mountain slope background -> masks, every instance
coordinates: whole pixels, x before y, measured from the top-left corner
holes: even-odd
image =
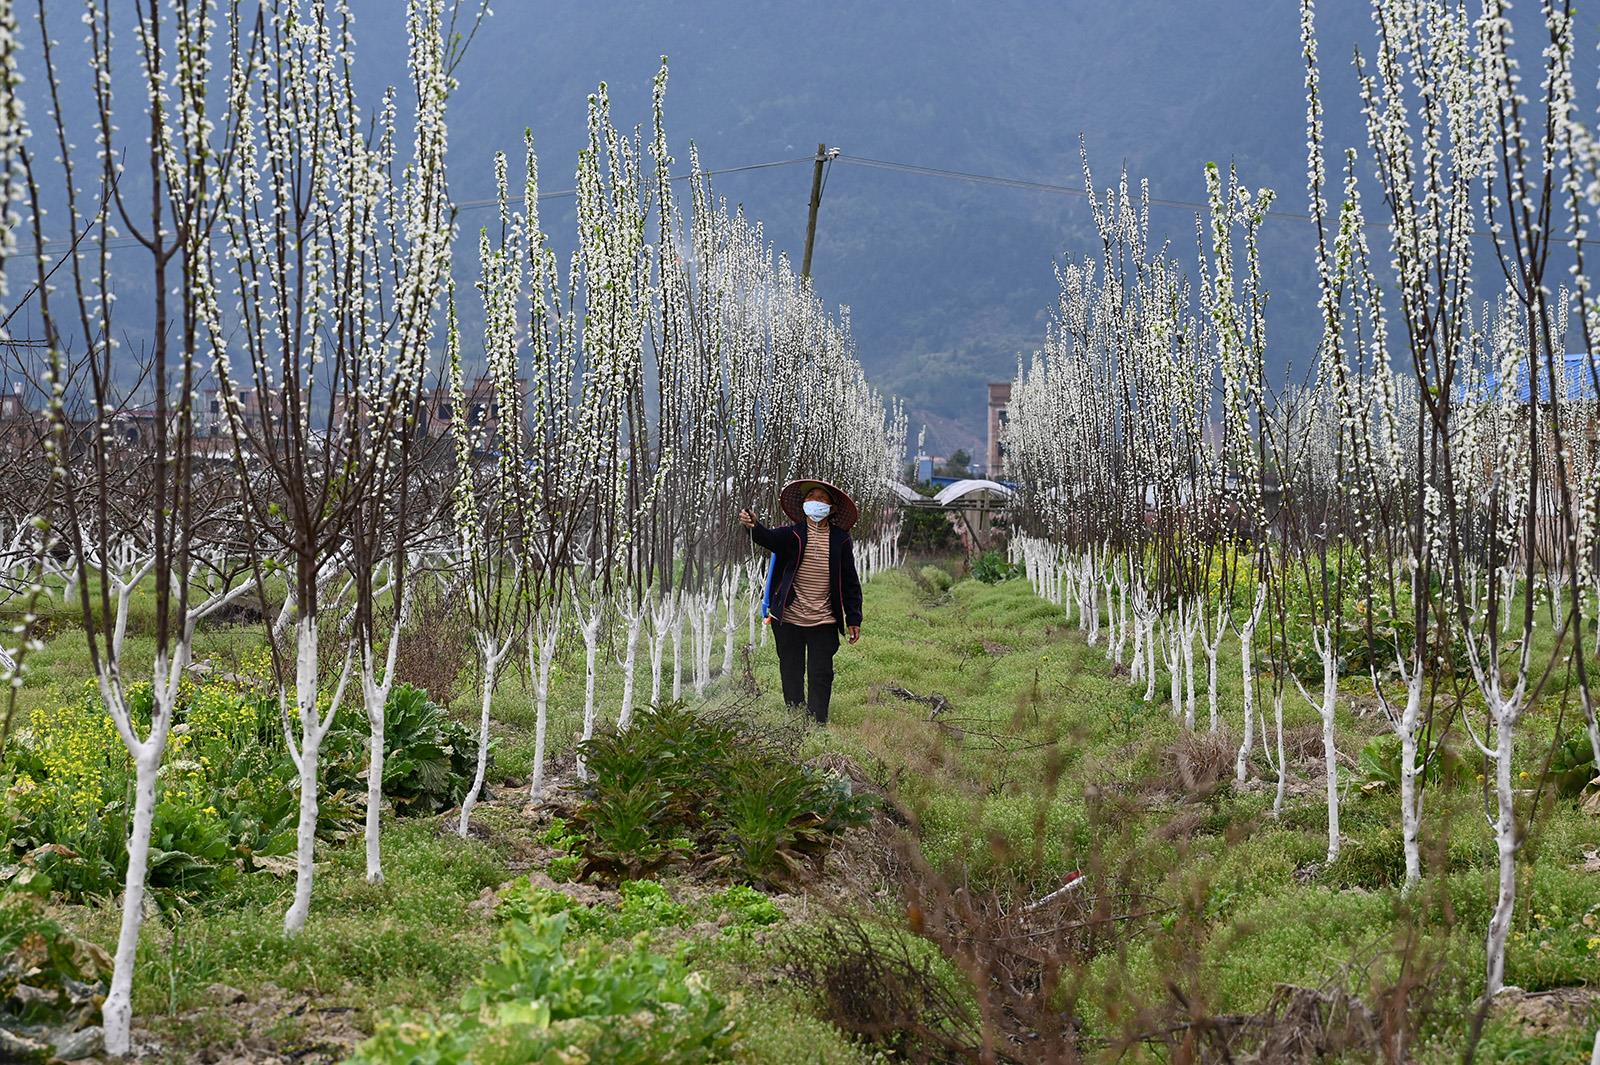
[[[828,172],[815,251],[814,283],[827,302],[849,306],[860,355],[874,383],[908,402],[913,435],[926,424],[930,453],[981,449],[987,381],[1012,379],[1019,361],[1041,345],[1057,296],[1056,265],[1094,252],[1097,243],[1085,197],[867,167],[849,156],[1083,188],[1080,139],[1102,190],[1124,170],[1162,200],[1203,201],[1205,163],[1236,164],[1245,184],[1274,188],[1283,212],[1306,211],[1304,77],[1296,0],[814,0],[608,0],[586,4],[498,0],[458,71],[460,90],[451,105],[451,187],[458,204],[492,197],[494,152],[507,151],[517,181],[524,128],[534,132],[544,191],[568,190],[585,133],[586,97],[604,80],[620,126],[649,122],[651,81],[664,54],[670,58],[667,121],[679,172],[687,172],[691,141],[711,171],[788,158],[793,165],[716,176],[714,189],[764,222],[767,238],[798,261],[804,240],[813,155],[819,141],[846,153]],[[1282,216],[1265,224],[1261,248],[1269,289],[1269,368],[1278,382],[1302,378],[1313,363],[1318,328],[1312,226]],[[1323,0],[1318,15],[1329,155],[1336,172],[1345,146],[1366,150],[1351,59],[1355,45],[1371,51],[1373,32],[1367,0]],[[404,0],[349,0],[357,19],[358,73],[373,107],[383,86],[405,82]],[[79,146],[94,141],[80,25],[72,10],[48,8],[65,78],[61,96]],[[127,351],[149,344],[138,320],[150,282],[132,255],[116,280],[128,311],[117,327]],[[1196,255],[1196,206],[1155,206],[1152,235],[1189,263]],[[40,132],[49,133],[34,25],[23,25],[24,96]],[[464,208],[455,274],[467,293],[476,277],[476,232],[494,212]],[[542,203],[541,216],[560,250],[570,249],[574,226],[570,197]],[[1518,12],[1528,72],[1537,70],[1537,9]],[[32,274],[31,256],[5,264],[16,294]],[[479,324],[471,296],[461,302],[469,355]],[[1595,50],[1583,43],[1579,86],[1596,82]],[[136,68],[124,60],[117,91],[139,93]],[[17,336],[38,328],[31,307],[12,324]],[[1368,217],[1382,220],[1380,197],[1367,182]]]
[[[814,1],[799,5],[768,0],[695,0],[685,3],[559,5],[501,2],[470,51],[452,113],[452,186],[461,201],[491,193],[490,157],[498,147],[516,155],[524,126],[534,130],[545,189],[570,187],[588,93],[605,80],[620,124],[648,121],[650,80],[663,53],[670,58],[667,122],[683,170],[691,138],[709,169],[812,154],[820,140],[851,155],[1080,187],[1080,135],[1100,188],[1115,182],[1122,166],[1157,197],[1203,201],[1205,162],[1236,163],[1247,184],[1273,186],[1286,210],[1305,211],[1304,97],[1298,7],[1292,0],[1120,0]],[[925,422],[933,453],[976,445],[984,429],[985,382],[1012,378],[1019,358],[1040,346],[1057,291],[1052,265],[1095,248],[1089,206],[1083,198],[864,167],[841,160],[829,169],[812,268],[819,293],[850,308],[862,360],[876,384],[907,399],[914,433]],[[1312,228],[1285,220],[1268,224],[1262,248],[1270,282],[1272,359],[1279,376],[1309,365],[1316,335]],[[765,222],[768,237],[798,260],[803,243],[812,167],[801,164],[715,178],[715,188]],[[1364,145],[1349,60],[1353,44],[1371,37],[1366,3],[1341,0],[1319,13],[1331,143]],[[1186,260],[1195,256],[1195,210],[1160,206],[1152,211],[1153,228]],[[394,21],[366,0],[363,34]],[[555,230],[570,229],[570,207],[547,206]]]

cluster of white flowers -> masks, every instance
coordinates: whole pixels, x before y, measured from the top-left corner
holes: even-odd
[[[1216,644],[1226,628],[1240,641],[1245,696],[1236,776],[1244,784],[1254,760],[1256,727],[1281,808],[1287,774],[1282,737],[1283,689],[1298,690],[1322,721],[1330,863],[1339,858],[1339,677],[1365,672],[1400,746],[1401,817],[1408,889],[1420,881],[1425,767],[1443,756],[1437,693],[1470,682],[1483,710],[1454,710],[1456,722],[1493,768],[1489,820],[1499,854],[1499,895],[1487,936],[1487,988],[1500,988],[1526,810],[1519,811],[1513,766],[1518,729],[1552,663],[1585,678],[1600,650],[1587,634],[1600,606],[1600,450],[1592,440],[1600,410],[1600,306],[1584,262],[1590,212],[1600,200],[1600,150],[1575,105],[1573,17],[1561,4],[1541,3],[1535,32],[1548,41],[1536,100],[1517,69],[1508,3],[1485,0],[1476,14],[1445,0],[1374,0],[1375,45],[1355,59],[1366,146],[1344,148],[1337,177],[1327,163],[1314,3],[1302,0],[1309,208],[1315,235],[1321,338],[1307,385],[1269,387],[1257,233],[1273,199],[1208,166],[1209,225],[1202,221],[1196,283],[1191,286],[1166,250],[1148,247],[1142,202],[1121,185],[1092,200],[1102,251],[1060,269],[1061,298],[1043,349],[1017,372],[1007,444],[1021,487],[1015,550],[1041,594],[1076,611],[1081,628],[1121,663],[1131,642],[1130,679],[1156,697],[1156,647],[1163,649],[1174,714],[1195,727],[1194,641],[1209,655],[1214,729]],[[1277,740],[1256,712],[1255,659],[1265,653]],[[1502,283],[1480,306],[1473,289],[1480,258],[1501,269]],[[1600,765],[1600,732],[1588,681],[1578,684],[1589,742]],[[1368,221],[1361,185],[1377,181],[1384,219]],[[1564,284],[1549,277],[1564,254],[1574,264]],[[1386,260],[1367,241],[1378,227],[1387,234]],[[1265,617],[1269,645],[1253,645]]]
[[[1155,698],[1157,648],[1161,648],[1171,675],[1173,710],[1192,725],[1196,717],[1193,641],[1201,637],[1211,659],[1210,705],[1215,722],[1215,657],[1218,617],[1202,603],[1210,554],[1201,544],[1192,520],[1221,488],[1226,470],[1211,442],[1211,393],[1220,357],[1237,376],[1230,402],[1236,409],[1256,379],[1239,371],[1260,321],[1235,313],[1231,260],[1223,260],[1202,293],[1168,252],[1148,245],[1148,193],[1135,197],[1124,174],[1117,188],[1090,194],[1102,251],[1060,268],[1061,297],[1046,342],[1014,383],[1008,422],[1008,452],[1020,491],[1018,551],[1042,592],[1057,602],[1072,601],[1091,643],[1100,640],[1102,592],[1108,652],[1120,664],[1130,644],[1129,679]],[[1085,185],[1095,189],[1085,159]],[[1246,202],[1233,189],[1228,203]]]
[[[530,797],[538,800],[544,787],[549,677],[565,633],[584,646],[586,689],[581,741],[590,737],[600,721],[596,677],[605,636],[616,633],[623,688],[617,723],[626,728],[637,702],[641,644],[648,650],[649,701],[703,693],[716,675],[731,676],[739,646],[757,641],[756,616],[765,575],[736,519],[739,509],[774,504],[781,483],[800,474],[831,478],[860,500],[868,534],[893,536],[886,496],[904,451],[905,419],[867,384],[843,315],[835,317],[767,244],[759,227],[715,197],[694,158],[689,212],[678,208],[664,123],[665,64],[655,81],[653,130],[648,140],[616,129],[604,85],[589,99],[589,138],[577,171],[578,242],[564,278],[538,218],[538,161],[527,138],[521,204],[510,201],[504,157],[494,164],[500,203],[496,230],[479,235],[485,352],[497,417],[459,434],[454,537],[469,571],[483,680],[480,730],[485,730],[501,662],[516,646],[525,646],[535,684],[535,751]],[[458,409],[469,400],[453,323],[451,361]],[[870,564],[890,561],[887,550],[866,552]],[[457,827],[465,833],[476,786]]]
[[[404,146],[392,91],[370,118],[357,100],[351,11],[339,0],[275,0],[256,15],[217,4],[144,0],[121,11],[91,0],[82,9],[91,99],[86,118],[62,108],[63,71],[44,4],[37,13],[46,135],[29,139],[16,61],[18,42],[12,3],[0,3],[0,195],[5,199],[7,252],[20,231],[32,236],[37,278],[6,317],[28,305],[47,367],[30,383],[46,402],[42,440],[24,440],[34,416],[13,409],[6,448],[25,459],[35,443],[49,465],[26,588],[36,597],[48,585],[79,605],[99,692],[137,771],[121,932],[104,1013],[107,1050],[126,1053],[157,778],[198,621],[267,583],[285,579],[288,594],[274,637],[295,622],[291,653],[275,639],[285,737],[300,774],[299,873],[286,931],[302,925],[311,899],[321,744],[351,676],[357,674],[373,730],[367,839],[369,878],[381,878],[377,833],[381,804],[383,707],[393,680],[405,576],[410,443],[454,232],[444,168],[449,77],[442,0],[408,0],[414,126]],[[155,598],[155,649],[147,663],[136,663],[125,635],[133,595],[142,587]],[[45,228],[45,188],[64,188],[67,250],[56,276]],[[144,382],[131,393],[114,337],[143,329]],[[147,727],[130,707],[129,686],[148,664],[152,707]],[[329,677],[317,646],[329,634],[347,644],[343,668]],[[118,314],[116,287],[130,275],[146,317]],[[375,622],[379,599],[396,607],[388,639]],[[126,52],[111,27],[125,18],[133,31]],[[94,138],[89,155],[74,149],[85,123]],[[137,72],[132,82],[113,82],[112,66]],[[126,248],[126,263],[113,272],[113,251]],[[215,409],[200,385],[215,380]],[[232,450],[232,475],[216,467]]]
[[[512,195],[505,158],[495,160],[498,218],[479,235],[483,379],[469,387],[450,271],[456,231],[445,166],[456,51],[443,0],[406,0],[409,84],[364,107],[348,0],[272,0],[257,15],[215,4],[139,0],[128,58],[114,39],[109,6],[89,0],[83,20],[91,69],[93,152],[79,159],[41,4],[49,165],[26,127],[12,2],[0,0],[0,268],[24,234],[35,242],[37,299],[47,365],[33,385],[48,403],[48,428],[38,434],[38,499],[10,505],[5,594],[33,599],[55,587],[82,603],[98,683],[138,774],[122,932],[105,1012],[107,1049],[126,1051],[156,781],[196,621],[256,588],[286,593],[271,630],[284,736],[299,774],[298,878],[285,932],[302,928],[312,901],[322,742],[347,694],[358,691],[371,729],[366,849],[368,879],[379,881],[385,708],[418,579],[448,569],[446,594],[464,593],[484,668],[480,755],[488,750],[488,705],[509,654],[526,650],[538,723],[532,796],[544,785],[546,716],[555,652],[567,637],[582,641],[588,671],[583,738],[597,727],[600,650],[621,632],[622,728],[633,713],[640,643],[649,647],[651,701],[733,675],[737,647],[754,642],[763,571],[736,519],[740,508],[770,509],[784,480],[804,474],[834,480],[861,503],[864,570],[893,562],[894,520],[887,494],[904,454],[906,418],[866,383],[844,312],[832,314],[751,222],[714,196],[695,159],[689,210],[678,208],[663,118],[664,63],[649,142],[614,127],[604,86],[592,97],[577,172],[577,251],[561,264],[540,225],[537,159],[528,134],[521,195]],[[111,360],[118,329],[111,253],[126,246],[153,271],[150,401],[123,391]],[[143,581],[160,599],[152,725],[141,733],[126,700],[127,614]],[[70,247],[60,265],[71,299],[54,300],[40,189],[60,177],[67,191]],[[31,640],[32,612],[0,655],[12,683]],[[428,388],[442,346],[450,404]],[[131,92],[112,80],[113,55],[139,74]],[[463,833],[483,783],[483,761],[459,822]],[[430,446],[443,442],[455,461],[435,462]],[[154,204],[140,220],[134,191]],[[214,379],[214,410],[199,386]]]

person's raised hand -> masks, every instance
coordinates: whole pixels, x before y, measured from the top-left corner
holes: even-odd
[[[860,637],[860,626],[854,625],[848,627],[849,635],[849,643],[854,644],[858,642]]]
[[[738,516],[740,521],[747,529],[754,528],[757,523],[756,518],[750,510],[746,509],[741,509]]]

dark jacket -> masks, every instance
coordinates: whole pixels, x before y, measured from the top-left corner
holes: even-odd
[[[809,532],[809,523],[802,523],[772,528],[758,524],[750,530],[752,540],[776,556],[775,585],[771,594],[770,612],[773,622],[784,622],[783,613],[795,595],[794,580]],[[853,555],[853,541],[847,531],[829,524],[830,603],[839,630],[860,625],[862,617],[862,593]]]

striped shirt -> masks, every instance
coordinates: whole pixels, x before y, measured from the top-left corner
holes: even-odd
[[[809,527],[803,554],[794,577],[794,598],[782,618],[785,623],[800,626],[834,625],[835,620],[829,589],[830,570],[829,561],[831,531],[828,525]]]

